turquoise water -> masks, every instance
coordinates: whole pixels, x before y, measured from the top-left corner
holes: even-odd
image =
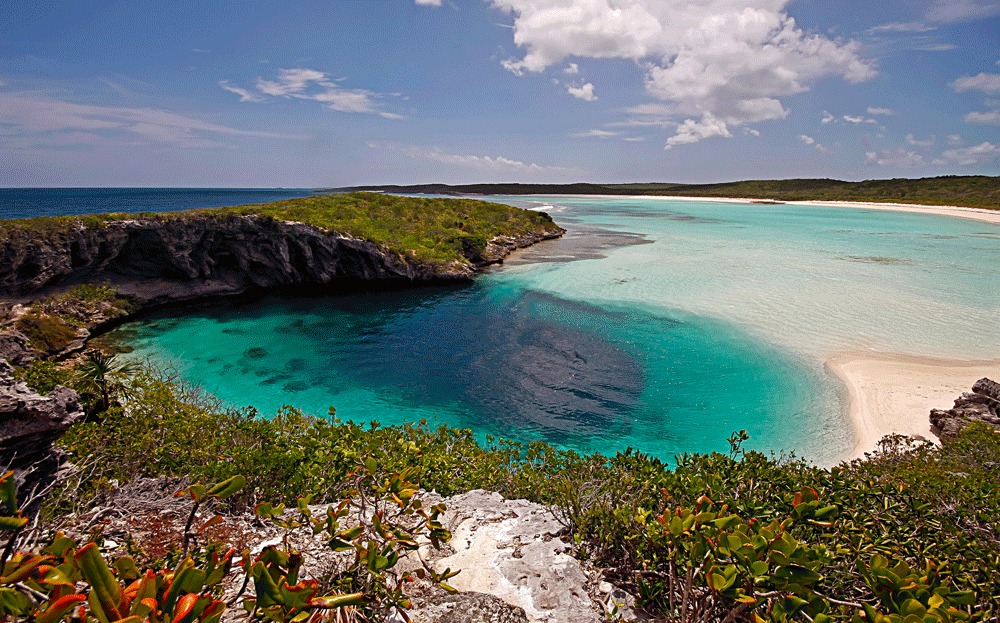
[[[1000,258],[1000,227],[975,221],[924,215],[852,209],[598,198],[505,198],[509,203],[546,210],[570,231],[564,239],[538,245],[465,287],[289,299],[273,298],[197,306],[132,323],[117,333],[135,348],[133,356],[169,365],[234,406],[253,405],[267,415],[287,403],[321,416],[333,405],[341,419],[395,423],[423,419],[521,440],[538,439],[586,451],[613,452],[630,446],[668,459],[678,452],[723,450],[732,430],[748,428],[754,448],[796,452],[820,463],[833,463],[854,447],[841,390],[822,364],[832,353],[862,349],[923,355],[986,358],[1000,355],[1000,332],[992,329],[1000,304],[996,267]]]

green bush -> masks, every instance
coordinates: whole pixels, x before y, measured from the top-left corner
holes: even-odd
[[[56,354],[66,348],[77,336],[76,330],[61,318],[43,313],[32,311],[19,318],[16,323],[17,328],[27,337],[33,347],[46,354]]]
[[[741,449],[746,435],[734,435],[730,454],[678,455],[674,465],[631,451],[611,456],[583,456],[539,443],[525,444],[501,440],[478,444],[470,431],[412,425],[397,427],[365,426],[306,416],[291,407],[266,420],[251,409],[226,411],[213,397],[146,371],[131,379],[126,406],[110,408],[102,422],[77,425],[61,441],[91,476],[74,492],[72,501],[55,496],[48,512],[56,514],[87,503],[110,480],[127,481],[140,476],[184,476],[203,481],[223,480],[237,474],[247,474],[247,488],[229,500],[232,509],[249,509],[262,500],[292,501],[303,495],[322,503],[338,500],[349,488],[357,465],[374,459],[385,472],[413,473],[420,486],[448,495],[478,488],[548,504],[572,533],[578,555],[605,570],[608,577],[634,592],[649,607],[678,615],[676,583],[690,580],[676,570],[690,568],[693,543],[710,537],[716,562],[709,568],[691,567],[698,589],[710,591],[714,612],[731,612],[747,599],[779,591],[738,615],[771,617],[783,611],[789,620],[871,618],[907,615],[940,611],[955,619],[987,620],[1000,614],[993,596],[1000,593],[1000,492],[1000,433],[985,425],[971,426],[942,448],[898,438],[887,439],[874,457],[823,470],[794,457],[778,458]],[[801,590],[777,582],[778,554],[760,549],[758,536],[771,541],[780,535],[802,558],[790,572],[810,579]],[[716,516],[694,520],[708,531],[666,535],[663,527],[709,511]],[[744,561],[733,558],[743,538],[756,553]]]

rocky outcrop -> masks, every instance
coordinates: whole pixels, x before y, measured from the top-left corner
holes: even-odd
[[[479,490],[442,499],[434,493],[420,493],[425,505],[442,502],[446,507],[442,522],[452,531],[452,539],[437,550],[426,542],[415,555],[410,554],[400,560],[400,571],[416,570],[421,564],[416,557],[440,570],[448,567],[461,572],[447,581],[459,591],[452,595],[421,580],[408,587],[414,608],[406,613],[413,623],[594,623],[607,620],[606,611],[617,610],[618,621],[635,621],[634,599],[601,579],[599,571],[586,568],[573,557],[565,531],[545,506],[522,500],[507,500],[498,494]],[[143,543],[143,551],[152,558],[164,555],[180,540],[190,507],[189,498],[172,495],[187,484],[179,479],[142,479],[128,484],[81,516],[70,517],[62,527],[71,537],[83,539],[98,530],[105,538],[103,549],[110,552],[127,542]],[[288,532],[270,524],[261,524],[251,515],[226,516],[207,533],[210,538],[224,539],[234,547],[257,553],[268,545],[278,545],[285,540],[303,555],[302,577],[324,578],[354,556],[332,551],[323,535],[315,535],[310,528],[297,528]],[[228,600],[236,595],[240,581],[238,577],[222,588]],[[325,514],[326,507],[310,507],[316,517]],[[198,520],[206,520],[214,514],[207,508]],[[404,619],[390,617],[386,623],[400,623]]]
[[[87,282],[110,284],[142,305],[188,300],[209,296],[236,294],[255,288],[283,286],[321,286],[340,281],[365,281],[408,282],[469,279],[479,267],[502,260],[509,251],[562,233],[542,231],[522,238],[497,237],[482,252],[466,249],[467,263],[431,264],[385,250],[372,242],[322,230],[313,226],[260,216],[192,214],[181,217],[156,217],[111,221],[89,227],[82,224],[53,236],[27,236],[7,241],[0,249],[0,296],[30,296],[59,285]]]
[[[53,442],[71,425],[84,417],[75,392],[64,387],[57,387],[46,396],[40,395],[25,384],[14,379],[13,370],[6,361],[0,359],[0,468],[15,469],[20,479],[19,490],[28,493],[39,483],[51,478],[59,468],[64,458],[63,452],[53,448]]]
[[[525,500],[505,500],[500,494],[478,490],[446,499],[447,513],[445,521],[453,537],[444,550],[432,554],[436,570],[463,569],[448,582],[460,591],[485,593],[493,595],[524,610],[529,621],[543,623],[598,623],[603,620],[603,611],[591,596],[595,587],[592,579],[572,555],[570,542],[562,537],[566,530],[545,507]]]
[[[1000,384],[987,378],[982,378],[972,386],[972,392],[963,393],[955,402],[953,408],[947,410],[935,409],[931,411],[930,418],[933,432],[943,439],[956,436],[964,427],[975,421],[980,421],[991,425],[1000,430]]]

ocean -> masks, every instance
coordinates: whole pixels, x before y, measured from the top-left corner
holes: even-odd
[[[746,204],[642,198],[544,197],[491,197],[496,201],[549,212],[568,232],[565,238],[531,247],[466,286],[309,297],[266,297],[213,302],[166,310],[121,327],[112,336],[135,349],[128,357],[170,367],[234,407],[253,406],[266,416],[289,404],[322,416],[333,406],[339,419],[389,424],[420,421],[472,429],[479,435],[547,441],[563,448],[610,453],[630,447],[670,460],[680,452],[726,451],[731,432],[747,428],[751,447],[777,453],[794,453],[826,466],[848,455],[854,444],[843,387],[823,366],[828,357],[846,351],[869,351],[955,358],[995,358],[1000,350],[1000,332],[993,330],[1000,308],[996,266],[1000,265],[1000,226],[976,221],[923,214],[845,208]]]
[[[216,189],[194,188],[0,188],[0,218],[9,219],[34,217],[119,212],[129,213],[144,212],[167,212],[201,208],[229,206],[268,202],[314,195],[314,191],[307,189]]]

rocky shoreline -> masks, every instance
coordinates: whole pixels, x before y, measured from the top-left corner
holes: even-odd
[[[0,319],[0,357],[21,366],[37,358],[62,359],[81,351],[88,340],[152,308],[282,289],[311,293],[360,288],[408,287],[467,282],[488,266],[499,264],[513,251],[564,235],[565,230],[539,230],[520,236],[494,236],[481,250],[465,244],[462,259],[445,263],[422,261],[365,240],[304,224],[264,216],[194,214],[180,218],[162,219],[154,217],[112,221],[96,226],[79,225],[58,235],[14,238],[0,246],[0,302],[7,302],[4,318]],[[74,335],[65,346],[54,350],[39,349],[18,327],[18,321],[31,310],[33,301],[58,300],[58,294],[79,284],[102,284],[113,289],[118,299],[110,304],[83,304],[72,301],[48,303],[47,315],[74,317]]]
[[[365,240],[301,223],[277,220],[264,215],[197,215],[169,219],[139,218],[107,222],[97,226],[79,225],[56,236],[33,236],[9,241],[0,248],[0,299],[36,298],[59,288],[82,283],[107,283],[142,307],[286,286],[328,286],[337,282],[394,282],[405,283],[467,281],[484,267],[501,262],[511,251],[562,235],[565,230],[550,231],[540,230],[520,237],[496,236],[481,250],[465,245],[462,252],[463,260],[441,263],[424,262]]]

